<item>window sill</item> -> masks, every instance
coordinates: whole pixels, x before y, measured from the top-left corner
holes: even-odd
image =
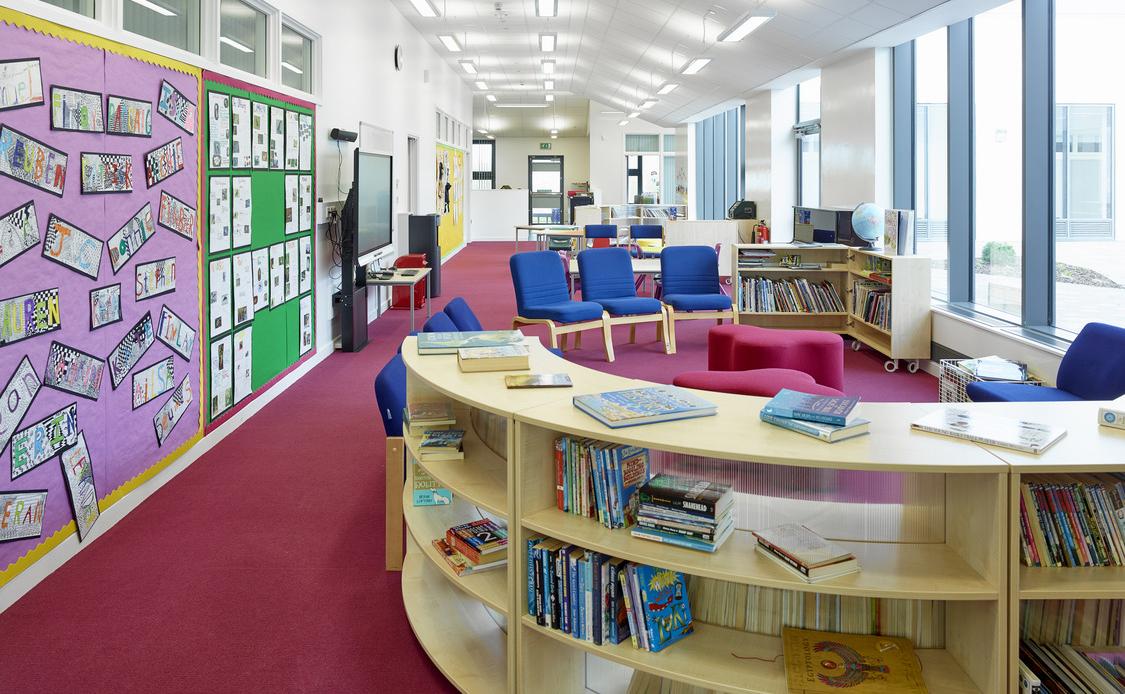
[[[1065,354],[1073,339],[1073,334],[1048,326],[1022,326],[989,313],[978,310],[970,305],[953,303],[938,299],[932,299],[931,307],[934,313],[1022,343],[1060,358]]]

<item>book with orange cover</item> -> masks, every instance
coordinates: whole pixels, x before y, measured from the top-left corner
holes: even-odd
[[[782,632],[783,649],[788,689],[791,694],[806,694],[837,693],[843,690],[857,694],[923,694],[928,691],[922,677],[921,667],[910,641],[902,638],[883,636],[867,636],[786,628]]]

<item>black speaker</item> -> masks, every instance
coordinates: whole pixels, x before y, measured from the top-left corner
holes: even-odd
[[[439,243],[438,234],[440,222],[440,216],[436,214],[409,215],[408,228],[408,253],[424,253],[430,272],[428,276],[430,297],[438,297],[441,293],[441,249]]]

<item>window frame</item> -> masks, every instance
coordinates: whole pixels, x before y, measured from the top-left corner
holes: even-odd
[[[473,159],[474,166],[471,172],[471,179],[474,183],[472,189],[477,190],[482,189],[476,187],[475,182],[479,180],[485,180],[490,182],[489,189],[495,190],[497,182],[496,179],[496,141],[484,138],[474,138],[471,143],[472,146],[479,145],[488,145],[490,153],[490,171],[486,172],[476,170],[475,165],[475,156]]]

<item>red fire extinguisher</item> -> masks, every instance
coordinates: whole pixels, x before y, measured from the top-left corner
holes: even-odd
[[[765,220],[760,220],[758,224],[754,228],[754,233],[757,239],[757,243],[770,243],[770,230]]]

